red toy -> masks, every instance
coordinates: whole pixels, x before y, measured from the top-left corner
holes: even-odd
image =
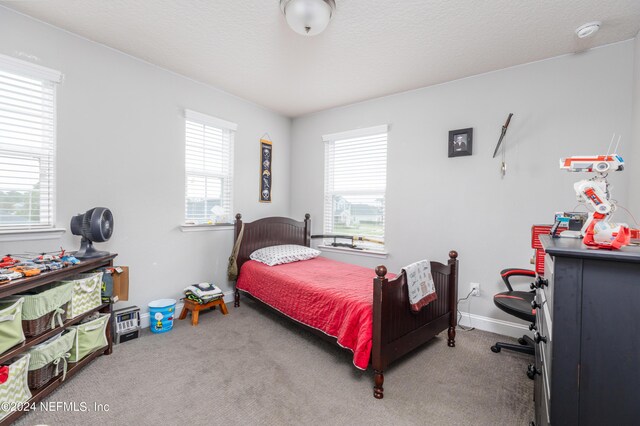
[[[5,255],[0,262],[0,268],[4,268],[12,266],[20,262],[9,255]]]

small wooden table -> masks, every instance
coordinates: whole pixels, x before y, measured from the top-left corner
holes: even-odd
[[[227,315],[228,311],[225,303],[222,297],[221,299],[214,300],[205,304],[199,304],[191,300],[187,299],[184,300],[184,304],[180,315],[178,320],[182,320],[186,318],[188,312],[191,311],[191,319],[192,326],[197,326],[199,317],[199,311],[207,309],[215,309],[216,306],[220,306],[220,309],[223,315]]]

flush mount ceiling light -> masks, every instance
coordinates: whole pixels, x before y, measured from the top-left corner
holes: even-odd
[[[319,34],[325,30],[331,19],[336,8],[335,0],[280,0],[280,6],[288,24],[293,30],[299,34],[307,36],[311,36]]]
[[[595,22],[590,22],[583,25],[579,27],[575,30],[576,33],[579,38],[584,38],[588,37],[592,35],[600,29],[601,23],[600,21],[593,21]]]

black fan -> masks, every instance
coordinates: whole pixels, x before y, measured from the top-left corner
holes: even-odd
[[[80,249],[75,253],[75,257],[79,259],[86,259],[104,256],[110,253],[103,251],[97,251],[93,246],[93,242],[104,242],[110,239],[113,232],[114,219],[110,210],[103,207],[95,207],[82,214],[72,217],[70,226],[72,234],[82,236],[81,245]]]

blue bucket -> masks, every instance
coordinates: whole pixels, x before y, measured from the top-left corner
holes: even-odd
[[[162,333],[170,331],[173,327],[173,323],[175,312],[176,300],[172,299],[163,299],[150,302],[148,305],[150,317],[150,328],[153,333]]]

